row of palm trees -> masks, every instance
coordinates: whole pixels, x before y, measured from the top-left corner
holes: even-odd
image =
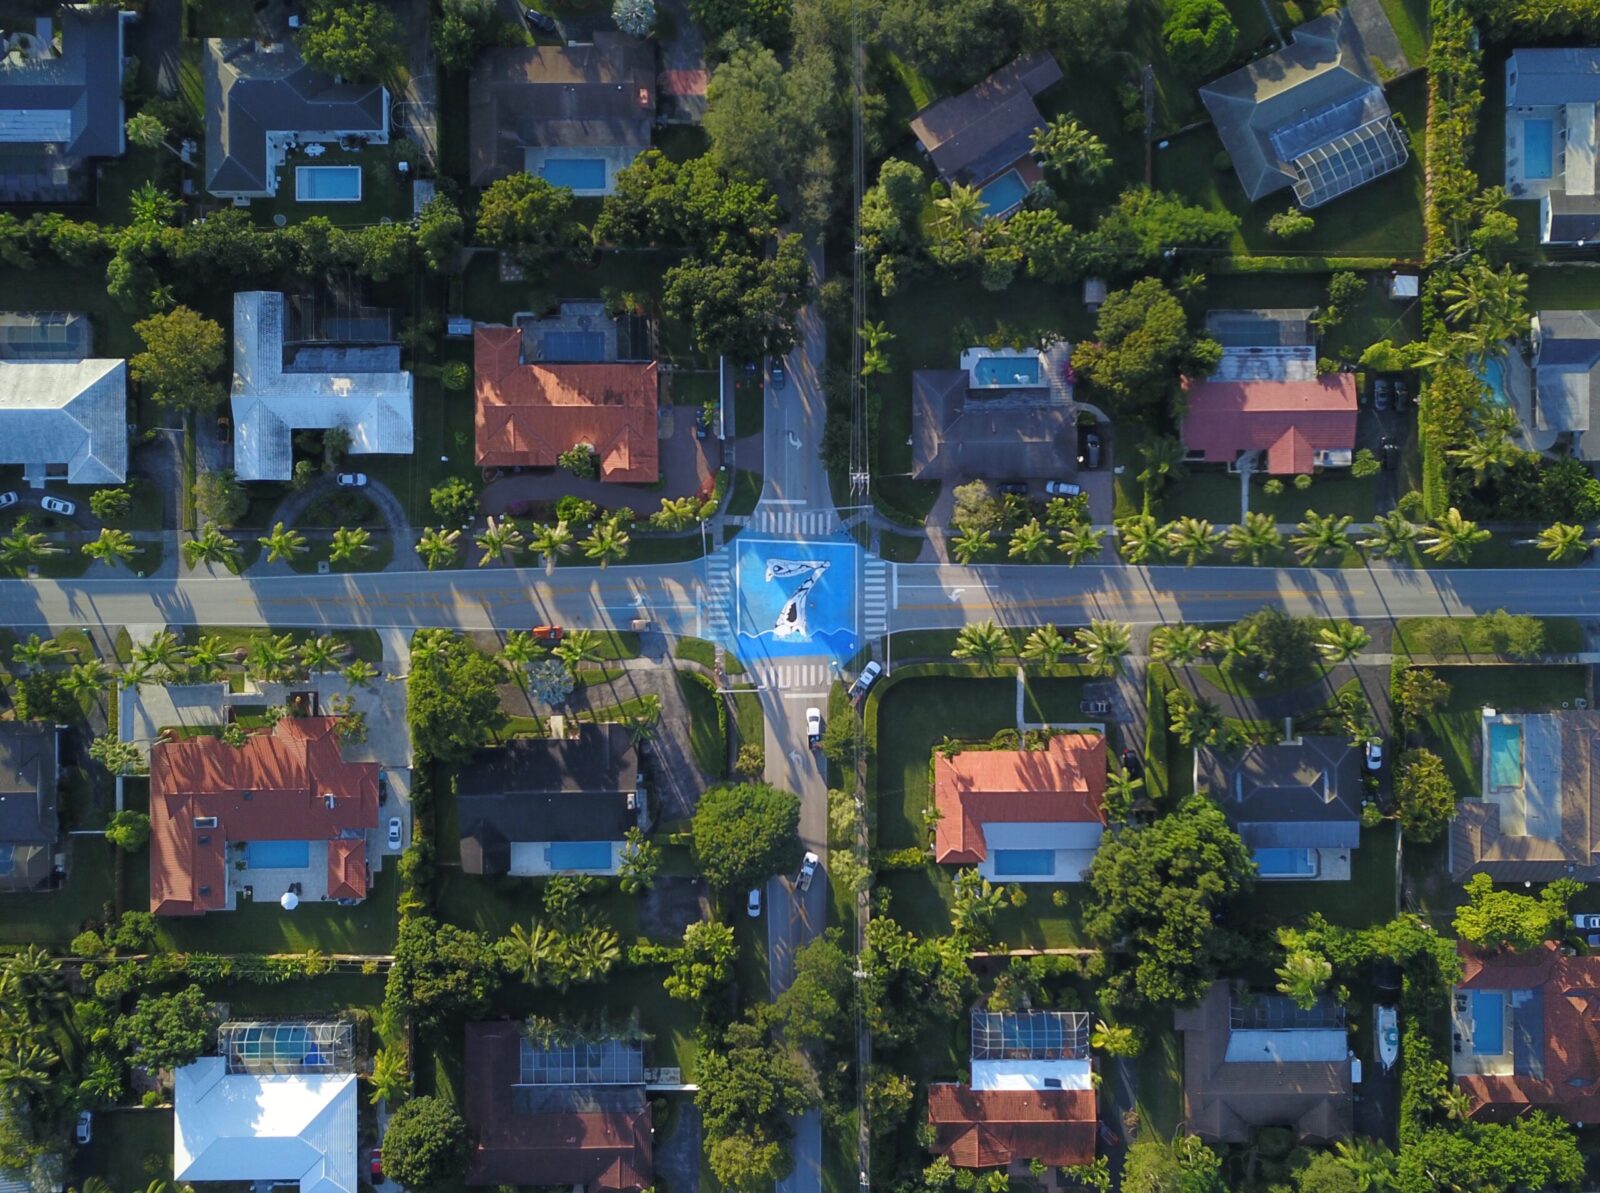
[[[339,671],[353,686],[368,686],[382,674],[373,664],[358,658],[346,662],[351,650],[346,642],[331,636],[320,636],[297,644],[292,634],[258,633],[244,645],[230,644],[217,635],[203,635],[195,644],[185,644],[174,632],[164,630],[132,648],[128,663],[119,674],[124,689],[142,684],[198,683],[219,682],[233,665],[241,665],[247,677],[268,682],[287,682],[305,676]],[[13,647],[12,663],[31,672],[43,671],[73,655],[72,649],[53,639],[33,634]],[[115,673],[97,658],[72,662],[61,678],[63,689],[77,698],[92,697],[103,691]]]
[[[570,554],[576,548],[602,568],[627,556],[631,540],[621,514],[613,513],[597,519],[591,526],[589,535],[580,541],[566,519],[546,524],[534,523],[526,535],[511,521],[490,517],[484,529],[473,538],[481,553],[476,566],[483,567],[498,560],[513,564],[524,551],[536,555],[546,567],[553,567],[559,557]],[[416,549],[429,570],[452,567],[458,562],[461,530],[440,527],[424,529]],[[677,518],[683,511],[674,506],[670,516]]]

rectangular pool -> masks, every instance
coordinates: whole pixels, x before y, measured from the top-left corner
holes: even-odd
[[[1055,850],[997,850],[994,855],[994,872],[997,877],[1020,876],[1049,876],[1055,874]]]
[[[575,191],[602,191],[606,185],[606,162],[599,158],[547,158],[539,166],[541,176],[553,186],[567,187]]]
[[[246,862],[250,869],[305,869],[309,867],[310,842],[304,840],[250,841],[246,847]]]
[[[988,217],[999,217],[1009,214],[1021,205],[1029,189],[1017,171],[1012,169],[985,185],[979,193]]]
[[[1521,724],[1492,721],[1488,727],[1489,781],[1490,788],[1497,791],[1518,790],[1523,786],[1524,767],[1523,754],[1523,732]]]
[[[1316,873],[1315,859],[1311,850],[1302,848],[1286,848],[1268,847],[1254,850],[1253,856],[1258,866],[1259,875],[1264,878],[1314,877]]]
[[[1481,1056],[1498,1056],[1504,1052],[1505,1006],[1505,995],[1499,991],[1474,991],[1471,995],[1472,1035],[1474,1052]]]
[[[362,168],[358,166],[296,166],[296,200],[303,202],[356,202],[362,198]]]
[[[1547,118],[1530,118],[1523,121],[1524,178],[1535,180],[1546,180],[1553,177],[1554,121]]]
[[[973,380],[979,387],[1038,387],[1041,383],[1042,370],[1039,356],[986,356],[979,359],[972,367]]]
[[[549,848],[548,859],[551,869],[561,871],[610,870],[612,862],[612,846],[610,842],[600,841],[596,842],[552,842]]]

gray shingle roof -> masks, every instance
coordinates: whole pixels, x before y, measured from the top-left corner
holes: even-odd
[[[1360,765],[1356,750],[1339,736],[1305,736],[1299,742],[1251,746],[1234,757],[1206,748],[1195,750],[1195,790],[1210,792],[1247,845],[1253,848],[1354,848],[1360,844]]]
[[[7,113],[56,113],[59,117],[49,122],[60,126],[59,114],[66,114],[67,137],[63,142],[53,135],[35,140],[24,121],[7,133],[7,117],[0,117],[0,142],[12,144],[54,144],[68,157],[117,156],[124,152],[124,119],[121,93],[124,61],[122,28],[123,14],[111,8],[99,9],[72,7],[61,9],[61,57],[40,61],[0,61],[0,111]]]
[[[1015,60],[962,94],[942,99],[919,112],[910,125],[936,168],[945,179],[973,185],[982,184],[1031,151],[1032,133],[1044,123],[1033,97],[1062,79],[1061,67],[1049,53],[1041,51]]]
[[[59,834],[57,787],[57,727],[37,722],[7,722],[0,725],[0,844],[10,846],[10,864],[0,866],[0,891],[32,890],[50,875],[53,851]]]
[[[1064,475],[1076,469],[1076,409],[1069,403],[1051,400],[1049,392],[1041,389],[1019,396],[988,396],[968,393],[969,374],[962,370],[923,370],[913,373],[912,475],[921,478],[960,478],[983,477],[996,480]]]
[[[1521,48],[1513,51],[1507,63],[1507,106],[1563,106],[1568,104],[1600,102],[1600,48]]]

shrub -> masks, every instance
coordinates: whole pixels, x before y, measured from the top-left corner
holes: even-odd
[[[1277,238],[1287,240],[1307,234],[1315,228],[1315,219],[1309,215],[1295,207],[1291,207],[1270,217],[1266,223],[1266,229],[1269,234]]]
[[[468,387],[471,381],[471,370],[465,362],[453,361],[445,365],[441,372],[441,382],[446,392],[464,392]]]
[[[1237,42],[1238,30],[1222,0],[1177,0],[1163,28],[1164,45],[1175,66],[1192,77],[1209,77],[1226,64]]]
[[[1225,150],[1220,150],[1213,156],[1212,163],[1215,170],[1220,173],[1226,173],[1232,169],[1231,155]]]

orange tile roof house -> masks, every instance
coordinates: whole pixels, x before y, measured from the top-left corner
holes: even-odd
[[[1190,459],[1233,466],[1245,454],[1265,455],[1253,469],[1276,475],[1309,474],[1317,467],[1349,465],[1356,440],[1357,392],[1353,374],[1341,373],[1307,379],[1215,379],[1189,384],[1182,435]]]
[[[999,881],[1079,881],[1098,847],[1105,821],[1103,805],[1106,779],[1106,740],[1100,735],[1070,733],[1054,735],[1042,750],[968,750],[950,756],[934,753],[934,796],[939,815],[935,844],[936,862],[977,866],[984,876]]]
[[[602,481],[648,484],[659,478],[657,365],[652,363],[525,364],[522,359],[522,333],[518,327],[485,326],[475,331],[476,412],[476,462],[483,467],[555,467],[560,454],[583,442],[595,448]]]
[[[252,884],[252,872],[271,869],[276,879],[290,872],[308,885],[303,897],[357,901],[368,894],[367,834],[378,827],[378,764],[344,762],[333,717],[281,719],[273,728],[252,732],[240,748],[209,735],[156,743],[150,751],[151,878],[150,910],[157,915],[194,915],[233,908],[239,889]],[[251,852],[253,843],[288,843],[287,847]]]
[[[1527,953],[1481,954],[1463,943],[1457,946],[1465,970],[1453,1000],[1453,1036],[1452,1071],[1471,1104],[1472,1118],[1502,1122],[1535,1109],[1548,1111],[1574,1122],[1593,1122],[1600,1114],[1600,955],[1563,956],[1556,942],[1550,941]]]

